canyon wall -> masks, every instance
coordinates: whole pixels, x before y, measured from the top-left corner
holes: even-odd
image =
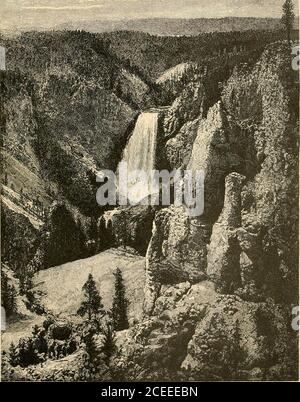
[[[146,278],[143,322],[131,329],[118,334],[119,349],[114,362],[116,375],[137,380],[146,379],[156,380],[160,378],[198,380],[209,378],[220,380],[228,379],[267,380],[297,379],[298,340],[296,331],[291,330],[292,306],[298,305],[298,275],[297,200],[298,167],[297,134],[298,124],[295,103],[295,76],[290,67],[290,55],[285,45],[277,43],[267,47],[259,62],[250,71],[236,70],[224,86],[220,101],[210,108],[205,118],[200,116],[198,121],[190,125],[191,130],[198,128],[187,165],[192,170],[201,169],[205,170],[205,206],[203,216],[190,220],[183,207],[172,206],[156,211],[152,234],[146,257]],[[173,166],[182,166],[182,157],[179,153],[178,159],[172,158]],[[167,142],[166,153],[171,149]]]

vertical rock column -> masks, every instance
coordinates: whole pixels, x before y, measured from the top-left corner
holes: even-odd
[[[226,293],[231,293],[240,286],[241,281],[239,260],[240,250],[236,234],[236,230],[241,226],[241,193],[243,184],[245,177],[237,173],[230,173],[225,180],[225,196],[223,209],[218,220],[213,227],[210,245],[208,249],[207,264],[207,274],[210,279],[216,283],[220,291]]]

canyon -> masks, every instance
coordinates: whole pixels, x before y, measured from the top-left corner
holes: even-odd
[[[104,304],[111,305],[107,292],[112,286],[112,270],[119,266],[124,273],[129,302],[130,327],[116,333],[116,348],[107,365],[109,373],[100,378],[133,381],[184,380],[294,380],[298,378],[298,333],[291,328],[293,306],[298,305],[298,113],[297,101],[298,90],[295,72],[291,70],[291,58],[288,46],[283,40],[267,44],[252,64],[232,67],[215,92],[220,71],[209,72],[196,62],[179,63],[158,77],[154,86],[143,80],[141,75],[110,58],[96,47],[105,73],[85,72],[85,80],[79,84],[67,68],[62,75],[52,66],[48,67],[46,84],[41,72],[35,72],[35,95],[29,95],[23,83],[21,94],[11,93],[8,125],[7,148],[9,153],[36,172],[41,181],[35,188],[43,197],[45,205],[62,196],[84,225],[92,216],[96,221],[95,255],[38,271],[34,275],[35,290],[42,293],[41,302],[50,312],[65,315],[67,320],[75,313],[81,286],[89,272],[94,272],[100,289],[105,284]],[[203,170],[205,174],[204,210],[202,216],[190,218],[183,206],[137,205],[98,210],[86,197],[84,206],[68,189],[72,186],[82,195],[97,193],[87,176],[104,167],[116,169],[125,160],[130,170],[177,169]],[[76,380],[73,367],[81,369],[82,351],[78,350],[63,359],[25,368],[15,368],[15,375],[25,378],[44,380],[50,378]],[[31,261],[36,252],[32,239],[39,237],[39,228],[32,225],[31,219],[7,203],[5,207],[5,218],[19,238],[27,263]],[[4,243],[8,267],[15,276],[19,267],[9,252],[12,241],[10,237]],[[59,176],[60,160],[69,163],[72,175],[78,177],[78,181]],[[76,129],[68,116],[68,110],[63,87],[70,91],[73,116],[79,124]],[[14,114],[17,104],[30,111],[25,121]],[[82,111],[90,108],[90,93],[94,102],[89,121],[81,117]],[[22,132],[26,153],[20,152],[21,142],[16,137],[16,131]],[[148,196],[141,187],[136,195],[137,202]],[[25,227],[31,239],[20,236]],[[52,192],[46,185],[45,177],[50,178]],[[66,121],[61,122],[59,111],[63,110]],[[48,142],[51,132],[58,143]],[[13,176],[8,163],[8,177]],[[64,289],[59,287],[62,282],[68,284]],[[52,160],[56,152],[61,156]],[[19,193],[19,186],[12,192]]]

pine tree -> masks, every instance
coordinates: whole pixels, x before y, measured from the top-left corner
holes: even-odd
[[[14,344],[15,343],[11,343],[10,347],[9,348],[9,361],[11,365],[11,366],[16,367],[19,363],[19,358],[17,348]]]
[[[82,289],[84,293],[84,300],[81,305],[77,312],[81,316],[83,317],[87,315],[89,321],[100,319],[104,317],[105,313],[104,307],[102,303],[102,299],[97,289],[96,284],[93,278],[92,274],[89,274],[88,278]]]
[[[99,353],[94,339],[95,333],[94,328],[90,326],[84,338],[84,342],[86,347],[86,351],[88,354],[90,363],[95,367],[98,365],[99,361]]]
[[[101,362],[100,354],[95,340],[95,333],[96,335],[95,326],[88,324],[84,329],[82,336],[82,340],[84,344],[84,351],[85,351],[84,355],[83,366],[80,373],[80,377],[81,381],[91,381],[95,380],[97,372],[99,372],[100,368]]]
[[[106,323],[106,325],[104,329],[103,330],[104,338],[104,342],[103,346],[102,351],[105,355],[105,362],[107,365],[115,349],[115,333],[113,329],[113,327],[111,323]]]
[[[17,292],[14,286],[10,286],[9,291],[9,308],[12,315],[16,313],[17,313],[18,308],[17,307]]]
[[[16,298],[17,296],[17,292],[14,286],[8,283],[8,280],[6,276],[3,276],[3,278],[1,278],[1,302],[6,312],[7,317],[9,317],[17,312],[17,302]]]
[[[114,330],[117,331],[123,330],[128,328],[129,326],[128,322],[127,313],[128,301],[125,296],[125,288],[121,271],[118,267],[114,273],[115,281],[115,292],[113,300],[112,311],[112,321]]]
[[[288,43],[290,46],[291,38],[291,32],[293,25],[295,16],[294,11],[294,7],[293,0],[286,0],[283,5],[282,10],[283,14],[282,15],[281,21],[285,28],[287,36]]]
[[[20,287],[20,294],[22,295],[27,293],[33,286],[33,280],[34,272],[29,263],[26,267],[21,270],[20,271],[18,277],[19,277]]]

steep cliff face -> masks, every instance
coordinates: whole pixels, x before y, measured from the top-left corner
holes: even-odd
[[[287,49],[283,45],[277,44],[269,47],[251,73],[235,72],[224,88],[221,101],[208,110],[207,117],[199,122],[197,134],[187,168],[194,170],[203,170],[205,174],[204,199],[204,214],[198,219],[199,227],[205,223],[213,225],[212,237],[206,236],[201,250],[209,250],[208,259],[205,252],[199,252],[195,244],[199,244],[201,236],[198,229],[195,241],[190,245],[187,239],[191,223],[183,210],[172,207],[157,213],[154,232],[148,252],[150,266],[152,260],[167,262],[166,256],[170,255],[174,265],[179,264],[193,252],[197,257],[200,269],[205,271],[208,276],[221,275],[220,269],[225,271],[228,264],[231,278],[221,281],[227,292],[237,290],[246,297],[256,297],[253,293],[256,288],[258,298],[263,293],[278,300],[286,300],[283,288],[290,288],[297,283],[297,229],[297,199],[294,191],[297,186],[297,147],[295,134],[297,126],[292,87],[294,77],[289,65],[289,57]],[[165,244],[171,239],[172,244],[179,244],[176,256]],[[177,226],[170,224],[174,215]],[[182,274],[186,269],[185,264],[180,270]]]
[[[223,204],[224,186],[224,178],[230,171],[238,169],[242,162],[240,157],[235,151],[232,138],[237,135],[228,131],[228,120],[220,101],[208,110],[207,118],[202,120],[199,125],[196,139],[193,145],[192,153],[187,168],[193,171],[199,170],[205,172],[204,191],[204,215],[213,221],[218,215]]]
[[[198,126],[200,119],[207,113],[207,97],[204,83],[205,81],[204,68],[202,68],[196,63],[188,62],[190,63],[182,63],[168,70],[157,79],[156,83],[161,95],[161,101],[165,104],[169,105],[166,108],[161,129],[162,134],[165,139],[165,159],[170,168],[177,168],[186,166],[189,160],[194,140],[195,140]]]
[[[115,379],[138,380],[208,380],[289,380],[298,378],[298,340],[296,331],[291,331],[292,305],[298,305],[298,158],[297,139],[298,121],[297,100],[298,90],[292,70],[289,50],[285,44],[276,43],[267,47],[261,58],[254,67],[234,69],[233,74],[223,86],[222,94],[209,90],[217,85],[218,74],[205,75],[194,65],[180,65],[165,74],[156,84],[166,93],[165,104],[170,101],[159,125],[158,148],[163,157],[155,163],[158,167],[184,168],[205,172],[204,195],[204,214],[191,220],[184,207],[172,205],[166,208],[128,207],[106,212],[98,222],[99,252],[105,239],[109,248],[113,245],[131,246],[143,254],[147,248],[146,258],[134,255],[139,267],[138,324],[131,313],[130,329],[117,332],[116,340],[117,348],[110,361],[110,369]],[[50,36],[51,60],[46,57],[31,77],[20,81],[20,92],[8,95],[10,108],[7,142],[11,156],[34,171],[39,180],[49,176],[54,183],[55,197],[63,189],[68,189],[67,199],[85,204],[95,193],[91,183],[96,167],[115,167],[121,156],[115,149],[124,147],[138,109],[155,104],[150,86],[135,74],[108,57],[94,37],[86,54],[84,33],[78,55],[88,59],[87,65],[71,61],[62,71],[58,67],[62,56],[67,59],[76,52],[67,39],[64,45],[67,56],[55,52],[56,39]],[[29,218],[16,216],[9,210],[4,217],[7,223],[21,221],[31,240],[35,238],[36,230]],[[28,74],[32,48],[21,61],[16,47],[16,59]],[[31,258],[33,244],[21,241],[21,248],[26,260]],[[55,305],[60,296],[55,282],[50,291]],[[74,262],[83,283],[82,261]],[[75,310],[78,297],[75,291],[70,310]],[[54,192],[41,185],[41,191],[50,197]],[[144,306],[141,314],[141,286],[144,286]],[[56,276],[57,267],[41,276]],[[70,265],[66,271],[72,278],[74,265]],[[15,248],[10,242],[4,242],[4,249]],[[137,279],[135,267],[128,280]],[[134,300],[136,288],[128,286]],[[96,266],[106,252],[99,258],[92,257]],[[115,268],[122,259],[114,258]],[[165,67],[163,60],[159,71]]]
[[[205,172],[204,193],[204,215],[191,221],[186,214],[184,208],[172,206],[161,211],[156,215],[153,235],[148,249],[147,270],[149,277],[147,281],[146,291],[148,295],[152,292],[156,292],[159,287],[158,283],[174,283],[187,280],[193,282],[201,280],[206,277],[207,255],[207,246],[210,241],[212,225],[222,208],[224,195],[224,179],[227,173],[241,165],[241,157],[236,154],[230,139],[235,138],[236,134],[229,134],[227,118],[220,101],[209,110],[206,118],[199,118],[198,122],[186,126],[186,130],[180,132],[181,136],[186,132],[188,139],[188,135],[195,135],[195,128],[197,128],[196,138],[191,145],[190,157],[186,167],[194,172],[198,170]],[[146,296],[146,311],[152,311],[153,305],[153,297],[149,297],[149,304]],[[174,163],[176,168],[182,167],[178,154]],[[166,145],[166,153],[170,152],[170,140]],[[186,148],[186,157],[190,154]],[[179,135],[174,138],[174,144]]]
[[[252,164],[246,164],[243,169],[247,178],[242,191],[242,228],[239,232],[238,236],[243,253],[242,258],[248,257],[251,262],[252,279],[260,291],[278,301],[297,301],[298,267],[298,245],[297,222],[298,198],[297,194],[298,182],[297,131],[298,127],[297,106],[295,106],[297,86],[295,73],[290,68],[290,55],[285,46],[280,44],[274,44],[266,49],[260,62],[246,80],[250,98],[254,99],[249,105],[250,111],[240,102],[240,111],[235,107],[231,115],[235,123],[244,128],[247,124],[247,130],[249,137],[246,154],[247,159],[252,158]],[[236,86],[237,98],[245,84],[240,83]],[[224,96],[229,93],[225,87]]]
[[[198,321],[192,338],[188,345],[186,358],[180,366],[189,373],[189,378],[209,378],[217,380],[255,380],[260,381],[290,379],[297,378],[297,360],[293,354],[297,349],[297,336],[292,336],[289,328],[286,323],[291,319],[290,309],[286,306],[274,304],[273,302],[261,303],[245,302],[235,296],[223,295],[217,297],[215,301],[207,310],[203,320]]]
[[[204,378],[261,380],[297,378],[297,333],[290,329],[292,317],[291,304],[298,305],[297,254],[297,150],[296,131],[298,126],[293,87],[295,79],[291,70],[289,52],[285,44],[276,43],[267,48],[261,59],[251,71],[235,71],[223,89],[222,99],[209,110],[206,119],[200,116],[196,136],[187,166],[194,171],[200,169],[205,171],[205,200],[204,215],[194,220],[189,219],[183,207],[171,206],[156,213],[152,236],[146,256],[146,277],[144,311],[145,320],[130,330],[119,334],[119,350],[115,361],[117,375],[136,379],[179,378],[199,380]],[[179,167],[182,163],[179,157],[173,164]],[[165,147],[170,156],[170,141]]]
[[[63,197],[80,209],[83,214],[91,216],[97,214],[95,175],[96,170],[101,168],[116,169],[123,148],[139,109],[153,103],[153,90],[135,73],[123,65],[121,61],[108,54],[103,42],[91,34],[83,32],[67,32],[37,33],[31,32],[12,39],[0,39],[7,50],[7,70],[4,82],[6,125],[3,142],[6,152],[39,177],[42,184],[35,192],[41,197],[44,191],[51,200]],[[9,164],[6,168],[7,177],[16,175]],[[28,195],[33,198],[37,195],[32,192]]]

